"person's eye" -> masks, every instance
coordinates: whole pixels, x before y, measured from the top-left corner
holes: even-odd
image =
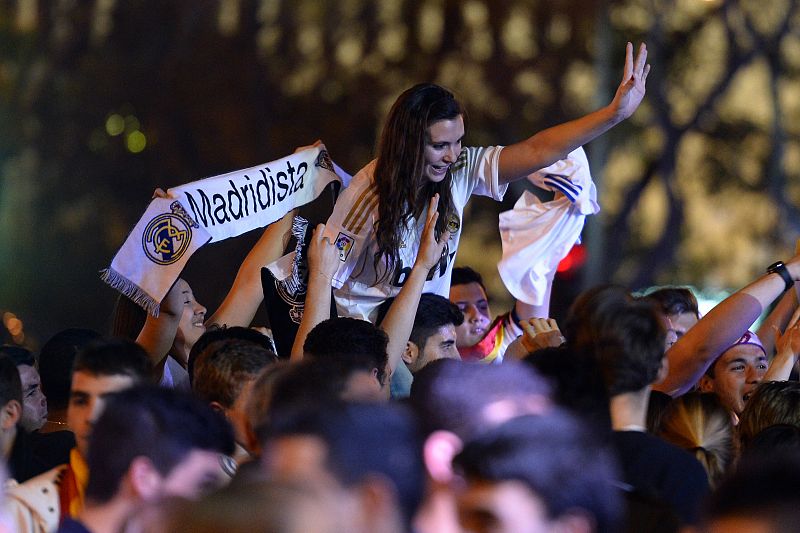
[[[735,372],[741,372],[745,370],[745,367],[742,365],[738,365],[734,367],[733,366],[731,370]]]

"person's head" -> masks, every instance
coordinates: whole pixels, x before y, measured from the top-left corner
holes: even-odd
[[[747,448],[755,437],[763,430],[773,425],[786,424],[800,428],[800,384],[796,381],[772,381],[759,384],[755,389],[741,414],[738,427],[742,447]]]
[[[8,356],[0,355],[0,457],[10,450],[10,445],[16,436],[16,428],[23,414],[22,386],[19,373],[15,362]]]
[[[208,345],[197,358],[194,370],[195,376],[192,387],[195,395],[215,409],[224,414],[234,428],[237,442],[248,449],[252,448],[252,429],[247,422],[245,408],[247,395],[244,391],[250,387],[260,371],[276,360],[273,353],[253,343],[239,340],[223,340]]]
[[[615,309],[633,300],[628,290],[623,287],[615,285],[601,285],[582,292],[574,301],[570,307],[561,329],[569,344],[577,351],[593,354],[596,340],[605,328],[605,321],[613,314]]]
[[[149,360],[144,349],[132,341],[121,339],[101,339],[89,344],[80,351],[75,358],[73,369],[69,403],[67,411],[67,424],[74,433],[78,450],[85,459],[87,453],[93,422],[102,410],[106,395],[123,390],[148,381],[150,370]]]
[[[102,336],[94,330],[79,328],[70,328],[61,331],[52,336],[42,347],[39,353],[39,371],[42,389],[48,400],[48,406],[50,411],[67,409],[70,399],[70,389],[72,370],[77,353],[91,342],[98,339]]]
[[[621,511],[621,495],[614,482],[618,477],[616,465],[611,455],[573,418],[563,412],[551,412],[544,415],[517,417],[468,442],[454,460],[454,468],[466,479],[466,488],[458,494],[459,517],[466,530],[480,532],[520,533],[552,531],[617,532]]]
[[[205,331],[205,316],[207,309],[196,300],[193,292],[189,284],[184,279],[180,278],[176,282],[176,287],[179,291],[183,299],[183,304],[182,312],[170,354],[178,360],[183,366],[187,366],[189,353],[193,345]]]
[[[678,397],[672,401],[661,419],[660,436],[669,442],[692,453],[705,468],[712,488],[716,486],[726,472],[734,456],[734,428],[729,412],[720,403],[716,395],[694,392]]]
[[[720,355],[701,378],[699,382],[699,388],[704,392],[711,392],[717,395],[724,406],[737,415],[741,414],[750,397],[766,372],[768,364],[766,353],[760,340],[755,333],[748,331]]]
[[[797,531],[798,513],[800,506],[800,454],[795,451],[753,457],[740,461],[734,473],[723,481],[706,502],[703,522],[699,528],[702,533],[791,533]]]
[[[660,311],[666,318],[668,322],[667,336],[673,336],[677,340],[699,321],[700,313],[697,300],[689,288],[681,287],[663,287],[649,293],[644,297],[656,303]]]
[[[187,369],[189,376],[190,383],[192,383],[194,376],[194,368],[195,362],[200,353],[211,344],[221,341],[228,340],[236,340],[249,342],[273,353],[273,358],[277,358],[274,345],[271,339],[265,335],[251,328],[236,326],[230,327],[216,327],[209,329],[202,334],[192,346],[188,358]]]
[[[376,233],[378,248],[375,258],[375,265],[383,257],[387,258],[388,267],[387,274],[393,271],[399,256],[401,234],[400,230],[409,215],[417,217],[435,192],[440,195],[436,236],[443,234],[453,212],[451,193],[451,167],[458,159],[465,130],[462,107],[449,90],[434,84],[418,84],[402,93],[389,111],[378,143],[374,177],[379,200]]]
[[[597,321],[598,326],[590,349],[598,361],[599,369],[607,388],[609,397],[640,391],[659,381],[666,375],[666,361],[663,348],[664,344],[665,330],[658,313],[650,302],[621,299],[603,306],[608,314]]]
[[[460,309],[464,316],[462,324],[456,328],[457,338],[457,346],[461,348],[474,346],[484,337],[492,321],[492,317],[487,294],[481,275],[470,267],[455,267],[452,271],[449,299]]]
[[[446,298],[432,293],[426,293],[421,295],[411,334],[405,351],[403,355],[403,360],[411,372],[415,373],[432,361],[440,359],[460,359],[456,344],[456,328],[463,323],[463,315],[459,309]]]
[[[404,406],[396,404],[330,404],[324,407],[284,411],[273,418],[263,444],[262,465],[272,479],[311,483],[317,486],[334,488],[341,496],[341,505],[351,510],[350,517],[354,523],[346,531],[406,530],[421,501],[424,487],[424,470],[421,451],[422,439],[412,415]]]
[[[16,365],[22,384],[22,397],[23,407],[20,425],[25,431],[32,432],[40,429],[47,421],[47,399],[42,391],[41,380],[34,357],[29,350],[19,346],[3,345],[0,349],[0,355],[5,355],[11,358]]]
[[[86,494],[86,499],[96,504],[106,504],[116,497],[133,498],[133,503],[151,500],[168,495],[196,498],[210,489],[216,488],[224,478],[219,455],[233,452],[233,433],[225,419],[201,401],[185,393],[155,386],[139,386],[109,395],[104,409],[95,423],[86,460],[90,474]]]
[[[317,359],[336,359],[342,361],[351,361],[358,366],[369,365],[381,386],[387,385],[387,379],[388,357],[387,353],[388,339],[386,333],[367,321],[344,317],[339,317],[326,320],[316,325],[308,334],[303,346],[304,353],[307,357]]]

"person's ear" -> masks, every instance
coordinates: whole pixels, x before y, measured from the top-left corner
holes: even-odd
[[[412,341],[408,341],[405,349],[402,355],[402,358],[405,364],[411,367],[415,364],[419,355],[419,349],[417,345]]]
[[[11,399],[2,408],[0,415],[0,426],[4,430],[12,429],[19,421],[22,415],[22,405],[17,400]]]
[[[161,476],[152,463],[149,458],[142,456],[137,456],[132,461],[128,469],[128,474],[131,486],[134,492],[141,500],[146,501],[152,500],[159,496]]]
[[[462,450],[463,444],[460,438],[453,433],[445,430],[439,430],[434,432],[426,439],[423,449],[423,458],[429,474],[433,480],[442,484],[447,484],[453,479],[452,461],[455,456]]]
[[[714,385],[714,380],[705,373],[700,379],[698,383],[699,388],[701,392],[715,392]]]

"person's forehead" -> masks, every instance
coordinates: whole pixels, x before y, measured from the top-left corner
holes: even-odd
[[[464,284],[452,285],[450,289],[450,301],[457,301],[470,302],[474,303],[483,300],[487,300],[487,297],[483,289],[479,283],[474,282]]]
[[[132,377],[124,374],[100,375],[82,371],[77,371],[73,373],[71,390],[74,392],[80,392],[99,395],[116,392],[129,388],[133,385],[134,381]]]
[[[436,121],[430,124],[427,129],[427,136],[430,142],[434,143],[441,142],[454,142],[460,139],[464,134],[464,126],[463,119],[460,115],[453,119],[444,119]]]
[[[436,334],[440,339],[442,341],[455,340],[456,336],[456,328],[454,324],[446,324],[441,326],[437,329]]]
[[[767,358],[763,350],[758,346],[751,344],[742,344],[733,347],[726,351],[719,359],[719,363],[726,364],[743,359],[749,362]]]
[[[17,366],[23,386],[23,387],[38,384],[40,381],[40,377],[38,371],[34,367],[27,365],[20,365]]]

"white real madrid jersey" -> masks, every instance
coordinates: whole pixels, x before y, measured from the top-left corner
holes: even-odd
[[[386,280],[376,283],[377,276],[374,267],[374,256],[377,251],[374,229],[378,216],[378,197],[373,178],[375,164],[374,160],[356,174],[347,188],[342,192],[326,225],[325,236],[338,247],[341,262],[333,280],[334,294],[339,315],[374,321],[378,306],[387,298],[396,296],[409,274],[416,258],[428,207],[419,218],[410,220],[403,233],[398,262],[394,271]],[[498,184],[498,163],[502,146],[463,148],[457,160],[451,166],[451,191],[456,217],[447,223],[452,233],[441,261],[429,276],[423,290],[448,297],[452,270],[463,226],[462,222],[464,208],[471,194],[478,194],[501,200],[508,186]],[[378,268],[386,269],[383,260]]]

